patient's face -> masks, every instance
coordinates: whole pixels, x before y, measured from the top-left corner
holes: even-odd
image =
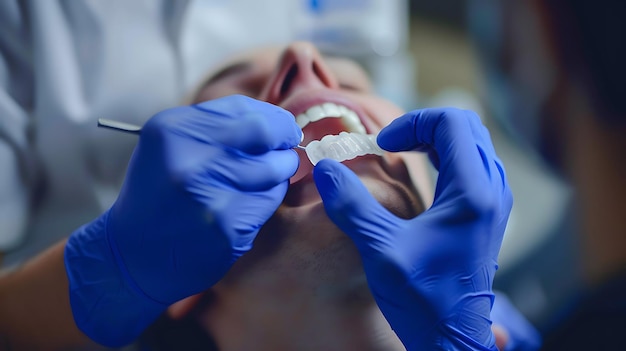
[[[278,105],[292,112],[303,129],[305,136],[304,145],[313,140],[318,140],[326,134],[337,134],[341,131],[365,131],[369,134],[373,134],[402,114],[402,110],[390,102],[377,96],[372,90],[371,83],[367,74],[356,62],[343,58],[322,56],[311,44],[299,42],[284,48],[277,47],[258,49],[228,60],[211,74],[194,99],[195,102],[213,99],[232,94],[242,94]],[[403,188],[406,192],[402,199],[414,205],[421,202],[417,197],[404,166],[407,163],[412,174],[423,179],[423,164],[418,161],[402,162],[396,154],[383,158],[377,157],[362,157],[344,163],[358,174],[378,199],[408,216],[414,215],[414,210],[402,211],[408,206],[400,206],[397,199],[388,199],[385,195],[391,191],[390,186]],[[297,150],[301,158],[300,166],[297,173],[291,180],[291,187],[284,205],[296,207],[320,200],[311,178],[312,166],[303,151]]]
[[[327,217],[312,177],[312,166],[304,153],[299,150],[300,166],[290,185],[286,198],[275,214],[262,229],[251,251],[238,261],[223,280],[213,288],[214,299],[203,320],[223,349],[228,349],[229,334],[246,333],[246,339],[255,344],[263,338],[266,347],[277,349],[289,348],[283,344],[267,345],[267,336],[272,328],[286,332],[296,328],[302,335],[302,342],[311,345],[311,340],[331,340],[333,333],[340,333],[342,338],[349,334],[337,327],[337,323],[350,324],[354,339],[342,349],[369,349],[377,343],[359,333],[366,333],[383,343],[388,341],[388,326],[378,318],[372,319],[373,301],[367,288],[358,253],[349,239]],[[307,43],[295,43],[285,48],[269,48],[255,51],[231,60],[209,78],[194,100],[202,101],[232,94],[243,94],[278,105],[292,112],[303,129],[305,137],[303,145],[329,134],[337,134],[342,131],[364,131],[373,135],[404,111],[374,94],[367,75],[359,65],[347,59],[322,57],[314,47]],[[382,157],[370,155],[343,162],[355,172],[378,201],[397,215],[408,219],[425,210],[411,177],[421,177],[425,181],[424,165],[418,158],[408,162],[399,155],[391,154]],[[238,344],[231,347],[248,349],[245,345]],[[339,348],[340,342],[334,339],[333,343]],[[359,342],[370,344],[358,346]]]

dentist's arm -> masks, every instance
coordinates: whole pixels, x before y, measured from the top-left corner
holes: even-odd
[[[286,193],[289,179],[297,170],[299,158],[292,148],[301,141],[301,131],[290,113],[276,106],[242,96],[231,96],[190,106],[180,107],[164,111],[151,118],[143,127],[139,141],[131,159],[123,187],[114,205],[99,217],[75,231],[64,246],[64,272],[59,270],[59,248],[55,249],[48,268],[55,281],[63,281],[64,290],[54,290],[63,320],[68,320],[68,303],[75,325],[89,338],[105,346],[116,347],[130,343],[172,303],[207,289],[217,282],[240,256],[249,250],[259,230],[279,206]],[[25,308],[30,299],[9,302],[16,309]],[[46,292],[45,283],[32,282]],[[23,288],[34,289],[24,282],[16,282]],[[8,337],[13,341],[20,336],[13,332]],[[41,333],[32,325],[31,332]]]
[[[64,350],[74,347],[90,345],[89,339],[75,325],[70,307],[68,289],[68,282],[64,264],[64,252],[65,240],[25,264],[14,271],[5,273],[0,279],[0,351],[17,350]]]
[[[501,162],[496,155],[487,130],[473,112],[454,109],[429,109],[410,112],[395,121],[379,133],[378,144],[387,151],[426,151],[439,172],[434,202],[431,208],[415,218],[407,220],[396,217],[380,205],[351,171],[339,163],[329,160],[320,161],[314,171],[315,180],[323,199],[327,214],[340,228],[352,238],[361,255],[370,288],[382,312],[408,350],[496,350],[494,335],[491,330],[490,313],[494,298],[492,284],[497,265],[497,258],[512,202],[512,198]]]

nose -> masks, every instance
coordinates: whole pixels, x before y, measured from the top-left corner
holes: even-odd
[[[295,42],[286,47],[276,68],[272,75],[265,85],[261,95],[262,100],[275,104],[279,104],[289,96],[304,90],[327,88],[334,89],[338,88],[338,84],[337,79],[327,66],[318,50],[311,43],[301,42]]]

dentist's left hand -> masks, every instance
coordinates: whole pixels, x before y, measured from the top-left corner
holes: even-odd
[[[487,130],[474,112],[447,108],[418,110],[410,112],[392,122],[379,133],[378,142],[383,149],[396,152],[413,150],[427,152],[439,173],[433,206],[413,219],[403,219],[394,215],[375,200],[353,172],[343,165],[332,160],[321,160],[313,172],[328,215],[338,227],[351,237],[360,253],[370,289],[378,305],[389,323],[408,350],[497,350],[491,328],[490,313],[493,301],[492,283],[497,267],[497,258],[512,203],[512,197],[502,164],[496,155]]]
[[[167,110],[154,116],[143,127],[140,139],[132,157],[122,191],[111,209],[89,224],[78,229],[68,240],[65,253],[66,269],[70,284],[70,299],[75,321],[80,329],[95,341],[108,346],[120,346],[130,342],[173,302],[207,289],[217,282],[240,256],[249,250],[259,230],[280,205],[287,191],[289,178],[296,172],[299,160],[292,148],[300,142],[302,135],[293,115],[279,107],[242,96],[231,96],[199,104]]]

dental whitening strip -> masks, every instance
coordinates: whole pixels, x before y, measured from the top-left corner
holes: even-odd
[[[341,162],[352,159],[356,157],[371,154],[382,156],[384,151],[377,145],[376,139],[376,135],[356,133],[341,132],[339,135],[326,135],[320,140],[313,140],[305,148],[307,156],[314,166],[323,158],[330,158]]]
[[[376,139],[376,135],[356,133],[341,132],[339,135],[326,135],[320,140],[313,140],[306,146],[297,145],[295,148],[304,150],[311,163],[315,166],[322,158],[330,158],[340,162],[352,159],[359,156],[370,154],[374,154],[382,156],[384,152],[377,144]],[[141,133],[141,127],[132,124],[106,119],[98,119],[98,127],[101,127],[137,135]]]

